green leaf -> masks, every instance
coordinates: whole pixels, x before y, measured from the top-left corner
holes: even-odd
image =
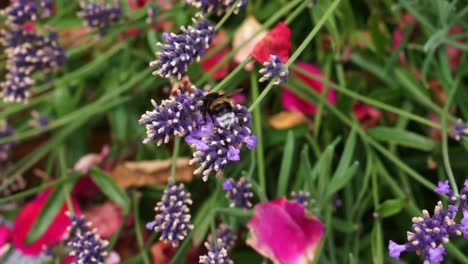
[[[125,192],[104,172],[97,168],[93,168],[91,171],[91,175],[93,180],[96,184],[102,191],[105,194],[112,200],[122,207],[124,214],[128,213],[130,209],[130,202],[129,198]]]
[[[398,198],[396,199],[390,199],[385,201],[378,206],[376,210],[379,214],[381,218],[387,218],[397,214],[405,207],[407,203],[407,199],[405,198]]]
[[[325,196],[325,200],[326,200],[330,199],[333,195],[334,194],[344,187],[352,178],[355,174],[358,168],[359,162],[356,161],[349,167],[346,170],[340,177],[333,177],[332,179],[327,187],[327,191]]]
[[[211,221],[207,221],[213,218],[214,216],[213,203],[213,199],[216,199],[217,194],[213,193],[211,197],[205,201],[203,205],[198,210],[196,216],[193,221],[195,227],[193,231],[193,242],[195,245],[199,245],[203,243],[208,232],[210,227]]]
[[[395,128],[380,126],[368,130],[368,134],[373,138],[379,141],[383,141],[391,143],[395,143],[399,145],[426,151],[430,151],[436,147],[437,143],[433,140],[415,133]]]
[[[157,53],[158,51],[157,45],[156,44],[158,41],[156,35],[156,31],[152,30],[148,30],[147,37],[148,44],[150,48],[153,53]]]
[[[287,138],[282,161],[281,166],[277,188],[277,197],[279,197],[285,195],[288,185],[290,175],[290,171],[294,157],[294,133],[290,130],[287,135]]]
[[[48,197],[47,201],[41,209],[40,214],[34,222],[27,236],[26,240],[26,244],[30,244],[34,242],[40,238],[46,231],[49,227],[53,220],[57,215],[64,204],[68,188],[61,188],[59,185]]]
[[[356,143],[356,133],[355,129],[353,129],[350,134],[346,143],[345,146],[342,156],[333,177],[335,178],[339,178],[343,177],[344,174],[349,166],[350,163],[353,156],[354,151]]]

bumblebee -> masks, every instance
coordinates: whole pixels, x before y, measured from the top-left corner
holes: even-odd
[[[208,115],[215,119],[221,127],[225,128],[229,128],[233,123],[235,119],[235,115],[233,111],[233,105],[231,100],[231,96],[240,92],[243,89],[238,89],[228,93],[222,93],[214,92],[206,94],[203,98],[203,102],[204,116]]]

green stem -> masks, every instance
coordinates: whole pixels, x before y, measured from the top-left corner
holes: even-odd
[[[263,139],[261,119],[261,114],[260,109],[255,109],[253,113],[254,127],[254,131],[258,138],[257,143],[256,149],[255,151],[257,155],[258,165],[257,164],[258,173],[260,188],[266,194],[266,186],[265,165],[264,154],[263,143]],[[256,72],[252,71],[250,76],[251,82],[251,87],[252,99],[256,101],[258,100],[259,93],[259,89],[257,80],[257,76]]]
[[[215,27],[215,30],[218,31],[229,18],[234,12],[238,7],[238,5],[240,2],[240,0],[237,0],[232,6],[229,10],[222,18],[217,24]]]
[[[251,57],[249,56],[240,64],[225,78],[215,86],[212,90],[212,92],[216,92],[224,88],[230,81],[236,77],[239,72],[251,61]]]
[[[459,192],[455,177],[450,164],[450,159],[448,149],[448,138],[447,133],[448,133],[447,129],[448,125],[448,115],[450,106],[459,87],[458,82],[452,87],[446,105],[444,106],[441,118],[442,128],[442,151],[444,166],[446,172],[452,187],[454,195],[458,195]]]
[[[170,178],[173,182],[176,182],[176,176],[177,160],[179,153],[181,137],[176,137],[174,141],[174,147],[172,155],[171,167],[171,171]]]
[[[146,252],[145,252],[143,236],[142,237],[142,232],[140,224],[139,210],[139,206],[138,202],[139,198],[139,193],[135,191],[133,194],[133,203],[134,215],[135,229],[138,245],[143,257],[143,261],[145,264],[149,264],[151,263],[149,258]]]
[[[74,173],[65,178],[63,177],[62,177],[52,182],[50,182],[44,183],[36,187],[17,193],[14,194],[0,199],[0,204],[7,203],[16,200],[28,197],[29,196],[36,194],[48,188],[60,185],[63,183],[71,181],[72,182],[79,179],[79,178],[83,176],[81,173]]]
[[[60,178],[63,179],[67,179],[68,177],[67,173],[66,154],[65,147],[63,144],[62,146],[58,148],[58,157],[60,169]],[[71,198],[71,193],[68,182],[64,181],[64,186],[62,187],[66,190],[66,194],[65,199],[67,204],[68,210],[72,216],[73,215],[75,214],[73,204]]]

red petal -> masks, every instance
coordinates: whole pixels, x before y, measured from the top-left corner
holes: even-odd
[[[269,32],[266,37],[261,40],[255,47],[251,54],[254,59],[261,63],[268,61],[270,55],[275,55],[280,56],[284,64],[289,59],[289,55],[291,47],[291,41],[290,39],[291,35],[291,31],[289,27],[283,22],[279,22],[276,27]]]
[[[362,126],[366,128],[372,127],[376,125],[380,119],[382,114],[379,110],[369,105],[364,104],[359,102],[358,102],[354,104],[353,109],[354,113]]]
[[[305,114],[315,114],[317,110],[315,105],[308,102],[299,97],[294,93],[286,86],[282,91],[282,104],[284,109],[291,110],[295,110],[301,112]],[[324,88],[324,84],[317,80],[310,78],[304,74],[300,73],[297,71],[293,71],[292,73],[297,76],[303,81],[311,88],[320,93],[321,93]],[[301,62],[297,62],[296,65],[306,71],[316,76],[321,78],[325,78],[324,74],[314,65]],[[329,88],[327,96],[327,101],[334,105],[336,104],[336,90]]]
[[[71,223],[69,217],[64,213],[69,210],[65,202],[53,220],[46,232],[37,240],[33,244],[26,245],[26,238],[33,224],[39,215],[53,190],[54,189],[48,189],[37,195],[32,201],[31,201],[24,206],[16,217],[13,228],[12,239],[13,245],[24,254],[29,255],[36,255],[40,254],[44,247],[47,247],[57,243],[63,239],[66,234],[67,228]],[[76,213],[79,214],[79,206],[74,202],[73,205]]]
[[[205,72],[208,72],[221,62],[225,56],[229,53],[229,48],[225,47],[209,57],[205,56],[201,62],[201,66]],[[214,39],[213,44],[204,54],[209,54],[213,50],[218,48],[217,46],[223,44],[228,37],[226,32],[220,31]],[[212,79],[217,80],[223,79],[228,74],[229,70],[229,63],[226,63],[221,67],[213,74]]]

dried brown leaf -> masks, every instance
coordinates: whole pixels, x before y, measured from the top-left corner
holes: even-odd
[[[305,115],[300,112],[296,111],[284,111],[269,117],[268,122],[273,128],[278,129],[285,129],[293,127],[302,124],[308,123],[309,121]]]
[[[119,186],[123,188],[150,186],[159,185],[167,182],[170,176],[171,164],[171,160],[152,160],[150,161],[126,162],[118,163],[110,173],[109,173]],[[178,158],[176,162],[176,180],[179,182],[191,182],[193,175],[194,167],[189,165],[189,158]]]

